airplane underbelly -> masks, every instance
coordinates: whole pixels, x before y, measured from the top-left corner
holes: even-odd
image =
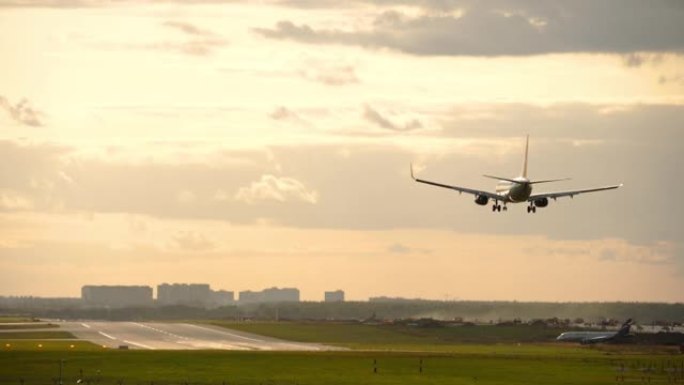
[[[516,185],[511,188],[508,195],[510,200],[513,202],[524,202],[528,199],[531,194],[531,190],[532,190],[531,186],[527,185]]]

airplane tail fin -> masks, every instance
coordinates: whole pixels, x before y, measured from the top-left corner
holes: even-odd
[[[525,152],[524,157],[522,169],[521,173],[521,177],[527,178],[527,171],[528,159],[529,139],[529,133],[526,138]]]
[[[619,336],[625,336],[629,334],[630,329],[632,325],[632,319],[630,318],[624,323],[620,329],[617,334]]]

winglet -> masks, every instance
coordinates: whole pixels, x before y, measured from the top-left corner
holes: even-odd
[[[415,180],[416,180],[415,176],[414,175],[413,166],[411,162],[410,165],[410,174],[412,179]]]

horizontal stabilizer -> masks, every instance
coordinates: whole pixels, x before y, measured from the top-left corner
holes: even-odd
[[[522,183],[519,181],[513,180],[515,179],[501,177],[488,175],[482,175],[485,177],[501,181],[506,181],[514,183]]]
[[[517,180],[514,179],[495,176],[489,175],[482,175],[485,177],[501,181],[506,181],[514,183],[523,184],[533,184],[546,183],[553,182],[570,180],[570,178],[557,179],[549,180],[531,181]]]
[[[546,180],[534,181],[530,181],[529,184],[534,184],[545,183],[554,182],[571,180],[571,178],[564,178],[560,179]]]

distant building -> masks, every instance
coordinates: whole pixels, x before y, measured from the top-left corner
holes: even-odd
[[[263,295],[263,302],[300,302],[300,293],[298,289],[294,288],[281,288],[283,289],[273,287],[262,291]]]
[[[212,306],[216,306],[217,307],[231,305],[235,302],[234,296],[234,292],[230,291],[219,290],[217,291],[211,291],[211,302]]]
[[[324,294],[324,301],[327,302],[344,302],[345,298],[345,295],[344,291],[340,290],[335,290],[337,291],[326,291]]]
[[[289,302],[300,302],[300,293],[298,289],[294,288],[279,288],[273,287],[259,292],[249,291],[243,291],[239,292],[239,300],[241,304],[250,303],[266,303]]]
[[[209,306],[212,301],[212,292],[208,284],[179,284],[177,283],[171,284],[164,283],[157,286],[157,303],[160,305],[180,305],[204,307]]]
[[[124,307],[151,306],[153,302],[152,287],[146,286],[99,286],[87,285],[82,287],[82,299],[85,305],[91,306]]]
[[[262,302],[262,292],[256,292],[248,290],[244,291],[240,291],[239,294],[239,302],[242,303],[255,303]]]

